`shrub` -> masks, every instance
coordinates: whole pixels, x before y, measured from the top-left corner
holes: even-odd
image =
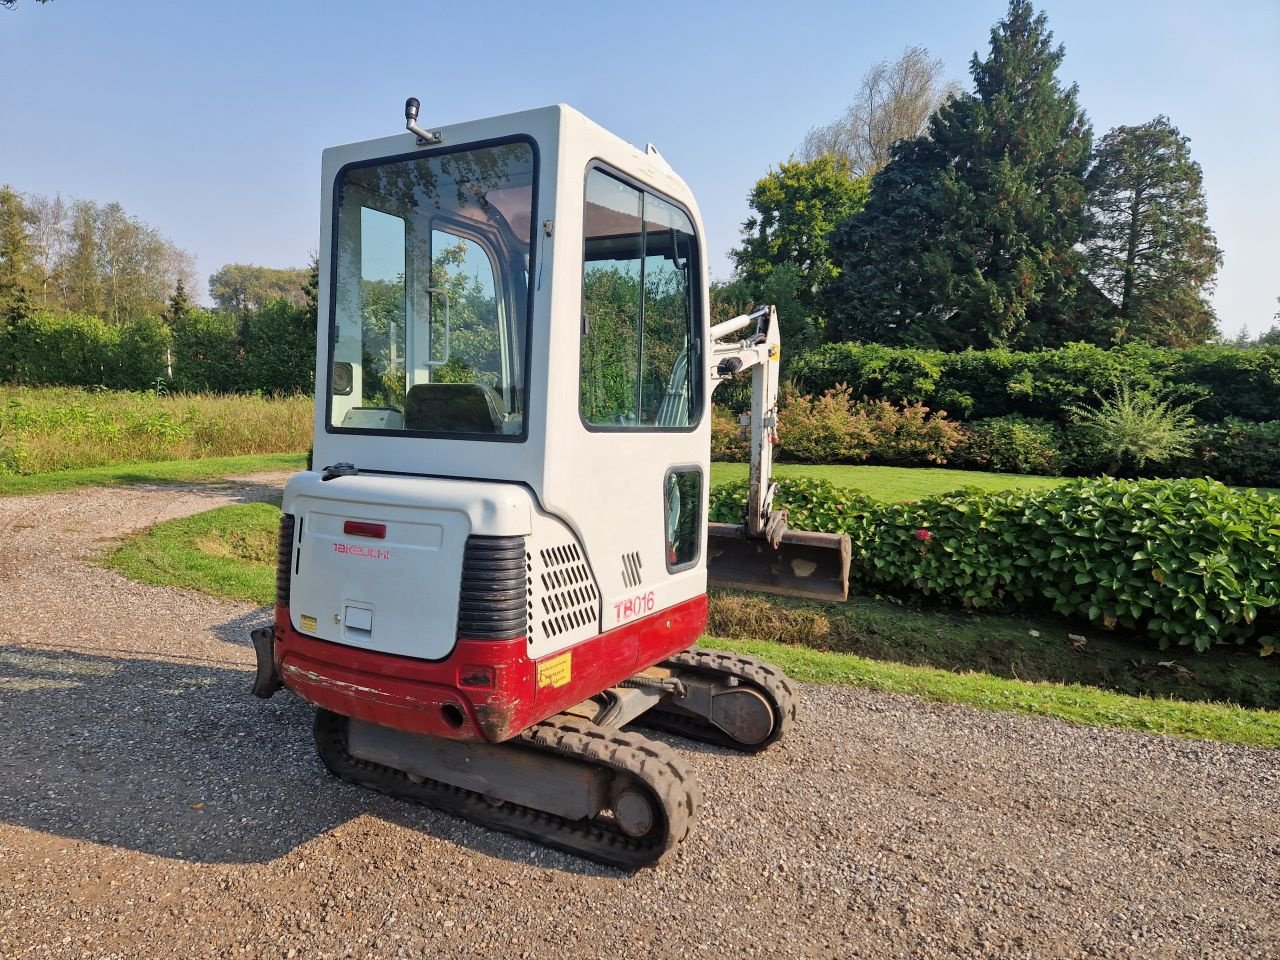
[[[750,441],[748,433],[741,425],[736,416],[714,404],[711,413],[711,457],[712,461],[735,462],[748,462],[750,457]]]
[[[907,466],[945,464],[952,452],[964,438],[963,427],[946,419],[946,411],[940,410],[931,414],[928,408],[916,402],[898,409],[886,401],[869,401],[859,405],[858,411],[866,420],[870,441],[869,459],[878,463]]]
[[[1062,432],[1058,426],[1048,421],[1014,415],[980,420],[968,425],[965,437],[952,460],[953,465],[993,471],[1056,476],[1061,474],[1066,463],[1062,449]]]
[[[858,492],[838,487],[825,480],[803,477],[783,477],[776,480],[775,508],[789,510],[789,524],[796,529],[826,532],[846,532],[851,515],[874,508],[875,501]],[[748,498],[749,480],[744,479],[718,485],[712,490],[708,515],[711,522],[741,523]]]
[[[788,395],[783,398],[778,415],[778,433],[782,456],[788,459],[814,463],[835,462],[857,462],[868,458],[872,440],[864,418],[855,413],[849,388],[842,384],[818,397]]]
[[[0,376],[11,382],[34,385],[104,386],[111,389],[144,389],[164,373],[165,354],[170,342],[169,332],[161,320],[143,316],[118,324],[108,323],[94,316],[37,312],[12,318],[0,333]]]
[[[848,387],[842,384],[817,398],[791,395],[785,397],[779,413],[778,431],[782,454],[787,459],[805,462],[870,462],[895,465],[943,464],[964,436],[960,425],[946,419],[945,410],[932,415],[928,408],[915,404],[900,408],[883,401],[853,401]]]
[[[790,521],[797,528],[849,533],[853,542],[852,577],[873,586],[935,596],[973,608],[994,608],[1040,600],[1066,616],[1082,617],[1105,628],[1120,626],[1145,630],[1160,643],[1192,646],[1201,651],[1216,643],[1254,639],[1272,645],[1280,616],[1280,512],[1273,500],[1204,480],[1077,480],[1048,490],[985,493],[956,492],[915,502],[885,504],[808,480],[800,487],[780,481],[778,501],[797,504]],[[712,517],[740,516],[746,484],[718,486],[712,496]]]
[[[1073,421],[1079,425],[1094,454],[1109,462],[1108,474],[1132,469],[1141,470],[1149,463],[1161,464],[1190,454],[1195,432],[1195,420],[1189,415],[1190,405],[1174,403],[1166,393],[1134,387],[1131,382],[1119,382],[1110,396],[1099,395],[1097,408],[1073,404],[1067,407]]]
[[[316,331],[314,322],[308,310],[280,298],[266,302],[257,313],[250,314],[245,323],[245,340],[238,389],[281,395],[312,391],[314,382]]]
[[[239,353],[237,346],[237,320],[231,315],[191,309],[176,319],[173,327],[174,389],[185,392],[210,392],[229,393],[238,388],[240,376],[238,367]]]
[[[1173,465],[1173,472],[1182,475],[1207,474],[1224,482],[1236,485],[1273,487],[1280,486],[1280,420],[1259,423],[1230,419],[1222,423],[1201,426],[1194,441],[1192,456]]]

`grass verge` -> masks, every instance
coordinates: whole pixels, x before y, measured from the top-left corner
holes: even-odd
[[[268,503],[234,504],[187,517],[165,522],[127,538],[123,544],[104,558],[103,564],[132,579],[156,585],[188,588],[216,596],[268,605],[274,602],[275,586],[274,560],[280,513],[278,505]]]
[[[109,486],[144,483],[173,483],[215,480],[233,475],[260,472],[305,469],[306,454],[277,453],[187,460],[172,460],[104,466],[27,475],[0,475],[0,495],[14,495],[46,493],[86,486]]]
[[[1144,653],[1118,639],[1089,637],[1079,649],[1071,644],[1064,620],[912,610],[886,601],[862,598],[845,605],[825,605],[718,593],[713,596],[709,644],[765,657],[801,681],[859,686],[933,700],[1062,719],[1094,726],[1108,726],[1251,746],[1280,747],[1280,712],[1198,700],[1227,689],[1246,689],[1251,671],[1273,669],[1271,664],[1227,662],[1211,667],[1213,657],[1190,660],[1197,680],[1193,688],[1175,658],[1167,669],[1155,661],[1174,654]],[[273,602],[275,541],[280,511],[267,503],[225,506],[196,516],[167,522],[130,538],[103,562],[129,577],[153,584],[178,586],[265,605]],[[1126,683],[1158,695],[1132,695],[1084,683],[1050,681],[1058,673],[1065,679],[1087,676],[1103,684]],[[733,631],[754,631],[748,638]],[[995,674],[1011,672],[1023,679]]]
[[[876,690],[918,696],[927,700],[1062,719],[1090,726],[1125,728],[1192,739],[1212,740],[1232,744],[1272,748],[1280,747],[1280,712],[1251,709],[1228,704],[1200,703],[1120,694],[1080,685],[1010,680],[979,673],[957,673],[938,669],[877,661],[849,654],[801,648],[772,642],[707,638],[708,645],[725,647],[772,661],[797,680],[816,683],[850,685]]]

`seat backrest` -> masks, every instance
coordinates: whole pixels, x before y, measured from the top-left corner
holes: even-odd
[[[413,385],[405,395],[404,424],[406,430],[434,432],[501,433],[503,420],[501,398],[492,388],[479,384],[428,383]]]

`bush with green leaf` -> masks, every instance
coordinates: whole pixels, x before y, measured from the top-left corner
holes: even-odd
[[[986,493],[960,491],[913,502],[886,504],[815,481],[779,481],[778,503],[793,508],[790,524],[797,528],[849,533],[853,542],[852,577],[874,589],[935,596],[973,609],[1044,603],[1063,615],[1082,618],[1105,628],[1120,627],[1144,630],[1164,647],[1171,644],[1204,650],[1214,644],[1254,639],[1270,650],[1280,629],[1280,508],[1274,500],[1205,480],[1104,480],[1079,480],[1051,489]],[[746,484],[717,486],[712,495],[712,519],[740,518]]]
[[[1179,475],[1208,475],[1227,483],[1240,486],[1280,487],[1280,420],[1257,423],[1232,418],[1217,424],[1201,425],[1198,429],[1190,456],[1171,465],[1170,472]]]
[[[1062,473],[1067,462],[1062,449],[1062,430],[1052,422],[1012,414],[1007,416],[976,421],[966,425],[965,437],[949,461],[952,466],[1000,472],[1056,476]]]
[[[1084,403],[1116,382],[1126,381],[1147,389],[1175,388],[1194,406],[1193,413],[1200,421],[1215,422],[1231,417],[1254,421],[1280,420],[1280,346],[1243,350],[1222,345],[1185,349],[1159,348],[1136,344],[1108,349],[1077,343],[1053,350],[1021,352],[998,349],[954,353],[870,344],[836,343],[795,355],[789,361],[788,374],[800,392],[817,395],[844,382],[856,396],[946,409],[969,421],[1017,414],[1028,417],[1063,421],[1068,405]]]
[[[1073,422],[1080,427],[1091,453],[1107,464],[1106,473],[1141,471],[1149,464],[1163,464],[1189,455],[1196,432],[1196,422],[1190,414],[1191,404],[1176,403],[1168,392],[1139,387],[1128,381],[1120,381],[1109,395],[1098,394],[1095,407],[1072,403],[1067,409]]]
[[[735,415],[717,405],[713,405],[711,412],[711,460],[722,462],[745,462],[749,460],[750,450],[749,431],[744,429]]]
[[[961,426],[946,419],[945,411],[933,412],[919,404],[896,406],[885,401],[855,400],[847,386],[842,384],[818,397],[789,395],[784,397],[778,415],[778,432],[782,458],[790,460],[815,463],[864,462],[904,466],[945,464],[948,457],[964,437]]]

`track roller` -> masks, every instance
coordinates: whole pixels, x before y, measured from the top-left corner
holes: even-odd
[[[796,695],[792,683],[778,667],[753,657],[722,651],[693,648],[663,661],[659,666],[668,670],[686,686],[685,697],[667,697],[637,720],[638,725],[677,734],[688,738],[752,753],[761,751],[783,737],[796,721]]]
[[[493,744],[441,740],[370,725],[322,709],[317,712],[314,731],[318,753],[329,770],[341,779],[454,814],[484,826],[520,836],[611,866],[632,870],[658,862],[688,835],[701,801],[701,790],[685,764],[671,749],[635,733],[601,727],[582,719],[560,715],[535,725],[510,742]]]

